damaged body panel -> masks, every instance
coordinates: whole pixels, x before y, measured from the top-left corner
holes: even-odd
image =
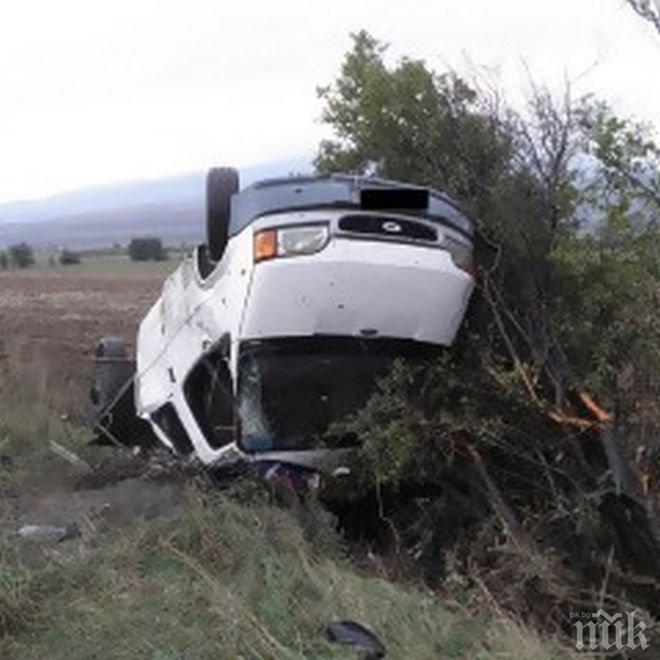
[[[139,327],[132,391],[136,417],[148,424],[157,440],[179,454],[194,456],[209,467],[235,461],[283,462],[312,468],[317,465],[324,440],[333,426],[366,402],[378,379],[398,356],[414,357],[452,343],[463,318],[474,283],[472,271],[472,230],[470,221],[450,199],[435,191],[393,182],[349,176],[297,177],[261,182],[239,192],[235,170],[212,170],[208,179],[208,241],[189,255],[166,281],[161,294]],[[349,440],[338,438],[337,446]]]

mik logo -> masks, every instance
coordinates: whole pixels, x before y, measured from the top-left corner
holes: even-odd
[[[581,650],[602,650],[607,651],[611,649],[621,650],[625,648],[632,649],[642,648],[646,649],[648,644],[644,631],[647,627],[643,620],[636,620],[636,611],[625,613],[625,619],[623,613],[616,613],[610,616],[604,610],[600,609],[594,613],[571,614],[571,618],[578,617],[584,619],[573,624],[576,630],[576,649]]]

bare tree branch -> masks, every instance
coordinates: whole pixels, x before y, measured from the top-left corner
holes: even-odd
[[[660,35],[660,5],[657,1],[653,2],[652,0],[626,0],[627,4],[640,16],[652,24]]]

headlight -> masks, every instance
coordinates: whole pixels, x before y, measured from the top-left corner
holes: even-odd
[[[328,226],[324,224],[317,224],[313,225],[304,225],[262,230],[254,234],[254,261],[258,262],[278,257],[312,254],[323,249],[328,242],[329,234]]]
[[[449,252],[455,265],[462,270],[463,270],[474,276],[476,273],[473,257],[473,251],[472,247],[446,236],[442,242],[442,246]]]

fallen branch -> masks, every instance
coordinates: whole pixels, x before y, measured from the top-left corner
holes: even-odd
[[[91,473],[93,470],[89,464],[74,453],[53,440],[49,440],[49,447],[52,452],[70,464],[78,468]]]
[[[578,395],[580,399],[585,406],[596,418],[599,422],[603,423],[612,421],[614,417],[613,414],[606,411],[596,403],[588,393],[582,390]]]
[[[510,531],[511,536],[519,547],[530,550],[534,548],[534,543],[527,535],[514,512],[505,501],[498,487],[490,476],[479,452],[474,446],[467,444],[466,447],[472,458],[476,469],[484,484],[490,496],[492,505],[495,512]]]

